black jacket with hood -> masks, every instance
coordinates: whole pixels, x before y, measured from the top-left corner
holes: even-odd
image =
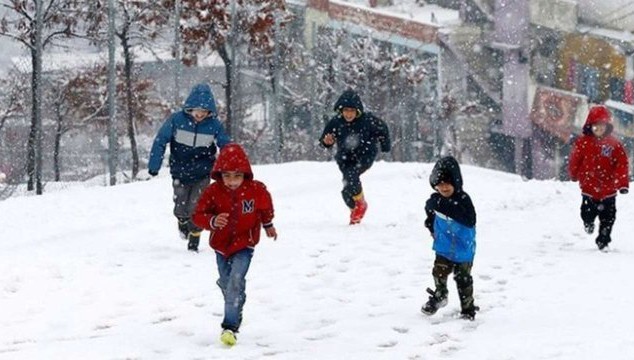
[[[360,163],[365,165],[370,164],[374,161],[377,155],[379,146],[382,152],[389,152],[391,149],[391,145],[388,127],[384,121],[369,112],[364,112],[364,107],[358,94],[352,90],[345,90],[335,104],[334,109],[338,113],[327,124],[319,140],[321,145],[329,149],[333,145],[327,145],[323,142],[324,138],[327,134],[334,134],[337,150],[335,156],[336,161],[341,164],[345,164]],[[353,108],[357,109],[357,117],[351,122],[347,122],[343,117],[341,112],[343,108]]]
[[[463,191],[463,181],[459,165],[456,159],[451,156],[446,156],[437,161],[430,175],[430,186],[435,189],[436,185],[442,182],[446,182],[451,183],[454,187],[454,193],[448,199],[437,192],[433,193],[427,201],[425,208],[427,217],[425,225],[433,235],[434,232],[433,225],[436,211],[445,215],[465,226],[470,227],[474,227],[476,223],[476,213],[472,202],[468,194]]]

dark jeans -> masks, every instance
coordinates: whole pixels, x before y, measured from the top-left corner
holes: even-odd
[[[353,209],[355,206],[354,196],[360,194],[362,191],[362,185],[360,179],[360,175],[362,174],[371,167],[372,163],[366,164],[355,162],[338,162],[338,166],[343,176],[343,189],[341,193],[344,201],[349,208]]]
[[[224,318],[221,325],[223,329],[229,329],[236,332],[238,331],[242,321],[242,312],[244,304],[246,300],[246,275],[248,271],[253,254],[253,249],[248,248],[240,251],[227,258],[219,253],[216,253],[217,266],[219,274],[219,278],[217,283],[221,290],[224,298]]]
[[[607,198],[600,201],[594,200],[588,196],[584,195],[582,197],[581,212],[580,214],[584,224],[594,223],[596,218],[598,217],[600,222],[598,236],[596,240],[597,243],[608,244],[611,242],[611,233],[616,217],[616,196]]]
[[[449,274],[454,273],[454,279],[456,283],[462,311],[474,309],[473,286],[473,280],[471,275],[471,271],[473,263],[469,262],[465,263],[456,263],[437,254],[432,272],[436,288],[435,291],[435,297],[440,298],[446,298],[448,294],[447,282]]]
[[[174,214],[180,221],[188,220],[188,227],[190,231],[200,231],[201,229],[192,224],[190,217],[197,203],[198,199],[204,190],[210,183],[210,178],[205,178],[196,182],[187,184],[182,184],[179,180],[174,179],[172,184],[173,188]]]

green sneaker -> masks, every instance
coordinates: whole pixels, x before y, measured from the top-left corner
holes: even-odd
[[[224,329],[221,334],[220,339],[222,343],[228,346],[232,346],[236,344],[237,340],[235,333],[233,331],[228,329]]]

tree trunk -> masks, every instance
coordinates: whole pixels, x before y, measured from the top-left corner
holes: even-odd
[[[60,169],[59,157],[61,145],[62,127],[62,117],[60,113],[60,109],[59,108],[60,104],[56,104],[56,110],[55,108],[57,120],[55,136],[54,145],[53,159],[54,173],[54,181],[58,182],[61,180]]]
[[[36,78],[35,71],[33,70],[31,74],[31,93],[32,97],[31,102],[31,122],[29,134],[27,142],[27,161],[26,172],[28,177],[27,188],[28,192],[34,190],[35,178],[35,148],[37,129],[37,124],[35,106],[37,101],[36,98]],[[31,50],[32,70],[35,69],[36,63],[36,56],[35,48]]]
[[[118,158],[117,150],[116,117],[116,74],[115,51],[115,7],[114,0],[108,0],[108,78],[107,82],[108,116],[108,148],[107,153],[109,176],[109,184],[112,186],[116,185],[116,174]]]
[[[231,61],[225,45],[221,45],[219,49],[217,49],[219,55],[223,61],[225,65],[226,84],[225,88],[226,106],[226,112],[225,129],[228,135],[232,138],[232,118],[233,114],[232,103],[232,95],[233,81],[232,74],[234,65]]]
[[[124,72],[126,88],[127,120],[127,131],[130,143],[132,159],[132,179],[135,179],[139,171],[139,158],[137,146],[136,136],[135,134],[136,130],[134,118],[132,84],[132,71],[133,65],[132,54],[131,54],[127,36],[127,29],[120,37],[122,44],[124,55]]]

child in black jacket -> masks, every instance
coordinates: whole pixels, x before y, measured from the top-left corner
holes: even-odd
[[[475,230],[476,218],[476,212],[470,197],[462,188],[463,182],[458,162],[451,155],[440,159],[435,165],[430,176],[430,186],[436,190],[426,202],[425,210],[427,215],[425,224],[434,239],[433,248],[436,253],[432,274],[435,282],[435,290],[427,289],[430,296],[427,302],[421,310],[424,314],[433,315],[440,308],[446,306],[448,293],[447,282],[448,277],[453,271],[461,306],[461,317],[473,321],[478,307],[474,305],[473,290],[473,281],[471,273],[476,246]]]
[[[351,210],[350,219],[351,225],[360,223],[368,207],[363,194],[360,176],[371,167],[377,155],[379,145],[382,152],[390,152],[391,145],[388,127],[384,121],[369,112],[365,112],[362,102],[358,94],[352,90],[345,90],[336,103],[334,109],[338,114],[327,123],[319,140],[322,147],[331,148],[335,143],[337,147],[335,159],[342,174],[344,186],[342,192],[343,200]]]

